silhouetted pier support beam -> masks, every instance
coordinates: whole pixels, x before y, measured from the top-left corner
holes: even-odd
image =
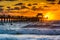
[[[6,22],[8,22],[8,18],[6,18]]]
[[[6,19],[5,19],[8,24],[8,15],[6,15]]]
[[[5,21],[5,16],[4,19],[4,24],[6,20]]]
[[[10,15],[8,15],[8,19],[7,19],[10,24]]]
[[[1,19],[1,24],[3,21],[1,17]]]
[[[3,15],[3,21],[5,24],[6,20],[6,15]]]
[[[3,19],[1,15],[0,16],[0,21],[2,24],[3,20]]]

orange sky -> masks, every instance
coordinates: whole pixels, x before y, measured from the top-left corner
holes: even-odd
[[[38,4],[36,7],[38,8],[40,6],[44,9],[42,10],[33,11],[28,9],[18,10],[20,11],[17,11],[21,13],[9,13],[6,14],[12,15],[19,16],[23,15],[24,16],[32,17],[37,15],[37,13],[43,13],[46,18],[47,16],[49,20],[60,20],[60,5],[56,4],[55,5],[53,4],[54,5],[50,4],[46,4],[49,3],[45,1],[47,0],[39,0],[41,1],[37,0],[32,0],[34,1],[30,0],[29,1],[17,0],[19,1],[10,2],[4,1],[0,2],[0,5],[3,5],[5,10],[7,6],[11,6],[9,7],[14,8],[13,4],[14,5],[18,3],[22,2],[26,4],[31,3],[31,4],[35,3],[39,3]],[[45,5],[50,6],[46,8],[46,7],[43,6],[47,6]],[[54,1],[57,3],[58,0]],[[31,8],[30,6],[29,8]],[[14,11],[16,12],[16,10]]]

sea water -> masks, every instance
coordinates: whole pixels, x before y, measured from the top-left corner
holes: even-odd
[[[31,24],[36,25],[38,23],[31,23],[33,22],[27,23],[22,22],[20,23],[12,23],[12,26],[11,23],[6,23],[0,24],[0,40],[60,40],[60,29],[56,29],[46,28],[37,28],[39,27],[35,28],[22,28],[27,25],[33,25]]]

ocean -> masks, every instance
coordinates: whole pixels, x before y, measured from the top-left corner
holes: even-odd
[[[44,23],[41,27],[40,24],[42,23],[36,22],[18,22],[20,23],[16,22],[18,23],[0,23],[0,40],[60,40],[60,28],[53,28],[49,25],[44,27],[45,24]],[[38,27],[39,24],[40,27]],[[34,25],[35,25],[35,26],[34,27]]]

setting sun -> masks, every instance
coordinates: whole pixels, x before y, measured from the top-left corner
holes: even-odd
[[[49,13],[46,13],[44,17],[48,20],[53,20],[54,18],[53,19],[54,16],[52,12],[47,12]]]

